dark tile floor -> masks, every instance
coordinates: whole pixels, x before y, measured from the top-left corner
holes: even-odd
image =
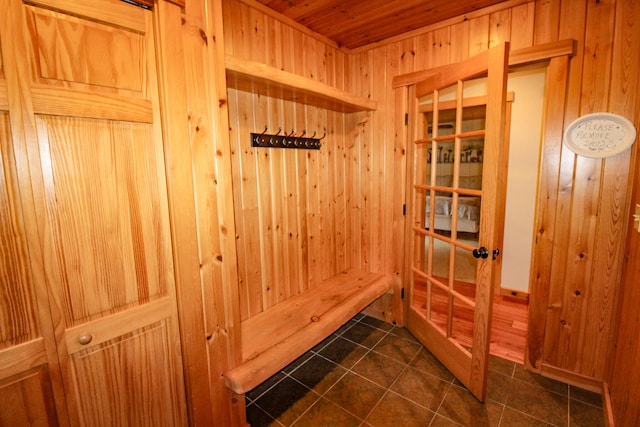
[[[520,365],[494,357],[490,360],[490,372],[487,403],[481,404],[406,330],[359,314],[330,337],[274,376],[247,394],[247,419],[252,427],[267,426],[329,426],[398,427],[421,426],[605,426],[600,395],[542,377],[524,370]]]

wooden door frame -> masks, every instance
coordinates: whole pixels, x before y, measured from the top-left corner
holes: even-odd
[[[545,101],[543,108],[543,120],[545,124],[543,131],[541,156],[535,218],[533,252],[529,283],[530,291],[529,318],[527,332],[527,345],[524,364],[527,369],[540,372],[545,332],[550,285],[551,268],[554,251],[554,228],[558,189],[558,174],[564,125],[564,120],[544,120],[545,117],[564,117],[568,79],[569,57],[551,58],[547,71],[547,82]],[[545,203],[539,202],[546,199]]]

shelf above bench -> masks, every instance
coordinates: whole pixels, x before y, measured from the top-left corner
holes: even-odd
[[[356,269],[349,269],[320,283],[313,287],[246,320],[241,323],[241,332],[243,363],[225,374],[226,386],[238,394],[243,394],[257,386],[329,336],[354,316],[391,289],[393,281],[391,277],[380,274],[364,272]]]
[[[348,113],[355,112],[376,110],[377,106],[376,102],[365,98],[359,97],[331,86],[260,63],[245,60],[226,54],[225,62],[228,87],[244,91],[310,105],[335,111]]]

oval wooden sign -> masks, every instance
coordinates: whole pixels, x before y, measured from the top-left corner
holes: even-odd
[[[619,153],[625,150],[631,146],[635,140],[636,136],[636,130],[632,123],[624,117],[615,114],[602,112],[589,114],[580,117],[571,123],[564,132],[564,141],[568,148],[575,153],[584,156],[594,158],[605,158]]]

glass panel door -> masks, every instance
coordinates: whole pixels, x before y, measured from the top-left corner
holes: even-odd
[[[504,134],[508,45],[504,44],[459,64],[453,64],[416,85],[413,117],[410,121],[415,138],[411,146],[409,171],[411,179],[410,216],[407,231],[410,288],[407,325],[409,330],[482,402],[486,394],[491,314],[495,274],[492,262],[498,254],[497,243],[502,220],[504,181],[499,177],[506,172]]]

